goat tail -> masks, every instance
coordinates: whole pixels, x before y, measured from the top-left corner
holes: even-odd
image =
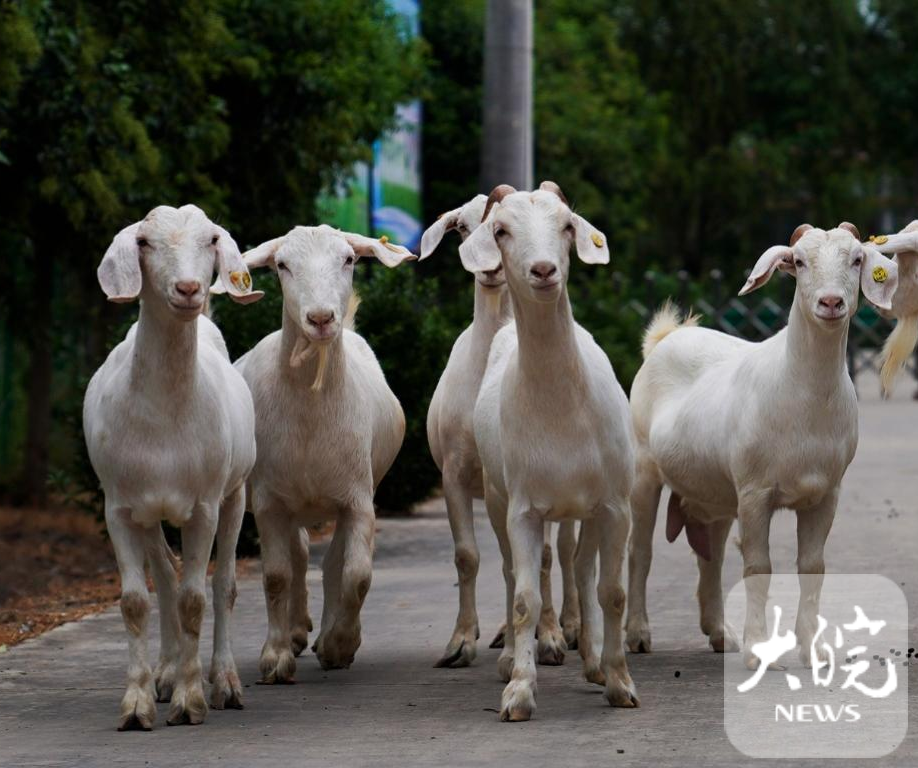
[[[671,333],[683,327],[696,327],[701,316],[690,313],[683,319],[680,309],[668,298],[654,315],[644,333],[642,345],[642,355],[645,360],[660,341]]]
[[[918,313],[898,318],[895,327],[885,342],[881,356],[882,364],[880,375],[883,393],[888,396],[892,391],[895,378],[905,364],[918,343]]]
[[[354,330],[356,314],[361,302],[359,295],[355,291],[350,295],[346,312],[343,322],[344,329]]]

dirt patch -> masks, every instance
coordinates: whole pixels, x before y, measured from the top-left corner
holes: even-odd
[[[10,647],[62,624],[103,610],[116,602],[120,595],[120,582],[113,550],[102,523],[90,514],[71,509],[39,510],[0,508],[0,647]],[[258,571],[258,558],[237,559],[237,576],[241,578]],[[334,531],[331,524],[309,531],[312,542],[320,540]]]
[[[0,645],[13,645],[61,624],[101,610],[116,601],[120,592],[114,555],[101,523],[86,513],[67,509],[45,510],[0,508]]]

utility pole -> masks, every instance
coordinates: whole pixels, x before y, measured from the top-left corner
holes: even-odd
[[[480,188],[487,195],[497,184],[506,183],[518,189],[530,190],[533,185],[532,103],[533,93],[532,63],[533,59],[533,0],[488,0],[485,25],[483,126],[481,155]]]

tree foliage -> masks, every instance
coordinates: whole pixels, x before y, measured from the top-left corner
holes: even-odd
[[[383,0],[315,0],[311,2],[189,0],[148,3],[125,0],[102,4],[72,0],[38,0],[1,6],[0,42],[11,42],[0,51],[0,146],[7,162],[0,164],[0,241],[12,279],[3,282],[4,348],[9,334],[28,363],[2,395],[27,411],[25,434],[17,443],[18,459],[4,467],[0,482],[13,483],[22,499],[42,502],[49,464],[59,466],[83,446],[63,425],[76,422],[82,393],[75,384],[98,365],[126,313],[104,305],[95,283],[95,267],[114,233],[158,204],[196,203],[237,232],[241,242],[254,243],[311,220],[316,192],[367,152],[369,143],[392,124],[395,105],[415,90],[423,49],[411,41]]]
[[[368,157],[371,143],[394,122],[394,104],[423,93],[423,204],[426,221],[468,199],[478,188],[484,0],[421,3],[422,43],[412,42],[385,0],[207,0],[91,3],[86,0],[0,0],[0,244],[8,273],[0,292],[0,487],[23,489],[34,500],[51,467],[61,469],[83,446],[68,424],[78,424],[83,382],[130,319],[131,311],[105,305],[95,285],[95,265],[114,233],[158,203],[196,202],[225,223],[245,247],[314,220],[316,194],[345,179],[354,162]],[[917,58],[910,49],[914,4],[906,0],[707,0],[540,0],[535,5],[535,176],[557,180],[575,208],[608,234],[614,255],[611,268],[573,267],[571,287],[576,316],[597,336],[626,384],[637,367],[640,324],[624,305],[648,268],[699,275],[714,266],[736,277],[768,245],[784,240],[801,220],[828,227],[849,218],[866,234],[913,218],[918,184]],[[423,418],[451,341],[471,317],[471,279],[459,264],[452,235],[431,260],[392,271],[365,266],[355,285],[365,298],[357,324],[371,342],[407,414],[408,438],[394,470],[379,492],[384,508],[401,508],[427,493],[437,477],[426,448]],[[270,297],[245,310],[220,301],[215,308],[232,352],[238,355],[279,324],[281,299],[271,278],[256,277]]]

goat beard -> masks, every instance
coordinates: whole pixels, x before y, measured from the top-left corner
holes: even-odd
[[[490,289],[485,292],[485,296],[488,310],[490,314],[495,315],[499,314],[501,306],[502,292],[500,289]]]
[[[898,318],[895,328],[886,340],[881,356],[882,363],[881,372],[881,382],[884,395],[889,396],[892,392],[894,380],[901,369],[905,366],[915,347],[918,342],[918,313]]]
[[[290,367],[297,368],[316,355],[318,355],[316,374],[311,387],[311,391],[318,391],[322,389],[328,361],[328,345],[311,343],[306,337],[301,335],[297,339],[289,361]]]

